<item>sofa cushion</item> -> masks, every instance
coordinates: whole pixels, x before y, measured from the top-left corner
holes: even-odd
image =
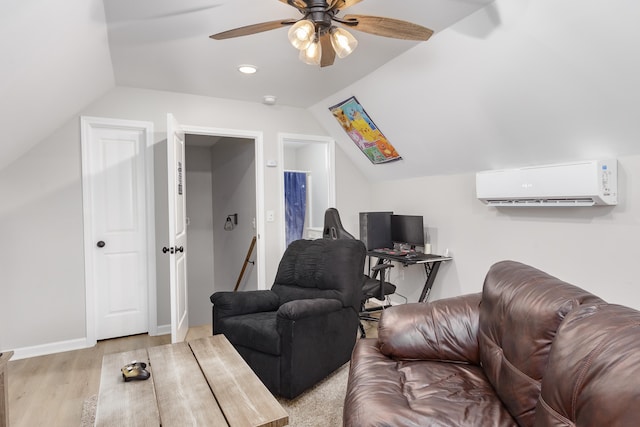
[[[536,411],[535,426],[570,426],[593,427],[636,426],[640,421],[640,387],[637,382],[640,377],[640,312],[620,305],[586,305],[569,313],[559,329],[549,357],[549,363],[542,385],[542,392]]]
[[[485,280],[479,318],[479,347],[481,363],[488,378],[502,401],[521,426],[531,426],[534,420],[536,404],[540,393],[540,385],[547,366],[550,348],[559,326],[567,314],[582,304],[593,303],[604,303],[601,299],[579,288],[562,281],[532,267],[512,261],[505,261],[494,264],[490,269]]]
[[[439,300],[427,304],[421,303],[415,303],[392,307],[383,311],[378,328],[378,339],[381,352],[386,356],[401,359],[412,359],[440,361],[463,362],[478,365],[480,364],[478,348],[478,322],[481,294],[477,293]]]
[[[444,363],[436,361],[396,360],[383,355],[379,350],[376,339],[362,339],[357,342],[352,355],[343,421],[345,427],[380,426],[426,426],[477,427],[481,419],[493,426],[517,426],[515,421],[504,407],[494,392],[490,383],[479,366],[461,363]]]
[[[277,321],[277,311],[241,315],[219,319],[219,327],[233,346],[241,346],[273,355],[281,355],[281,339],[276,327]]]

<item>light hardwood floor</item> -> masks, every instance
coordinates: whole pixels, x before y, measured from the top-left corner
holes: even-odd
[[[170,335],[165,335],[152,337],[145,334],[101,341],[93,348],[84,349],[8,362],[9,415],[11,427],[35,427],[39,426],[58,427],[75,427],[80,425],[82,413],[83,403],[86,399],[98,393],[99,388],[103,355],[161,345],[170,343]],[[189,328],[186,341],[212,335],[211,324]],[[377,322],[365,322],[366,337],[377,337]]]
[[[170,343],[170,335],[166,335],[151,337],[146,334],[101,341],[95,347],[14,361],[10,361],[8,365],[9,414],[11,427],[25,427],[48,426],[75,427],[80,425],[83,403],[88,398],[98,393],[103,355],[166,344]],[[187,341],[211,335],[211,324],[190,328],[187,337]]]

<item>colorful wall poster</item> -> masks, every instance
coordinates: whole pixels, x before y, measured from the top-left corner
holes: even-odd
[[[359,148],[369,159],[374,164],[379,164],[401,159],[401,157],[395,149],[373,122],[355,96],[329,108],[331,112],[349,136]]]

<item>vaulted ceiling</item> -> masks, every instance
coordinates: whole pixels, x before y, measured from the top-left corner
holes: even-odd
[[[295,8],[277,0],[186,0],[178,2],[171,0],[105,0],[105,11],[115,78],[118,85],[157,89],[258,102],[266,95],[276,95],[280,104],[301,107],[307,107],[368,74],[401,53],[415,46],[417,42],[387,38],[356,31],[351,31],[360,43],[354,53],[343,60],[337,59],[333,66],[321,68],[304,64],[298,58],[298,51],[291,46],[287,38],[288,27],[227,40],[211,40],[209,35],[242,26],[280,19],[299,19],[303,17]],[[414,22],[439,32],[493,0],[365,0],[348,8],[339,14],[351,13],[390,17]],[[243,76],[236,70],[239,64],[252,64],[258,67],[258,72],[251,76]]]
[[[354,31],[360,43],[354,54],[323,69],[299,62],[296,51],[288,42],[286,28],[224,41],[210,40],[209,35],[232,28],[277,19],[302,17],[296,9],[277,0],[4,0],[0,4],[0,50],[3,64],[0,68],[0,121],[8,134],[0,145],[0,168],[14,160],[91,102],[116,85],[171,91],[257,102],[261,102],[264,95],[276,96],[280,105],[308,107],[327,95],[347,86],[413,46],[416,42],[390,39]],[[366,0],[349,8],[347,12],[406,19],[439,32],[493,0]],[[246,63],[256,65],[259,72],[252,76],[240,75],[236,66]]]
[[[480,170],[484,168],[640,153],[640,129],[638,125],[640,90],[640,28],[637,24],[640,5],[636,0],[610,0],[606,2],[566,0],[364,0],[345,10],[349,13],[382,16],[411,21],[435,30],[434,37],[423,43],[385,38],[353,31],[360,43],[354,54],[323,69],[301,63],[288,41],[286,28],[228,40],[210,40],[209,35],[233,28],[270,20],[301,17],[297,10],[278,0],[3,0],[0,4],[0,124],[4,132],[0,148],[0,169],[12,162],[117,85],[259,102],[266,95],[276,96],[278,105],[307,108],[334,137],[362,171],[379,179]],[[384,168],[372,168],[328,112],[327,107],[355,94],[406,160]],[[258,66],[258,72],[251,76],[241,75],[235,67],[246,62]]]

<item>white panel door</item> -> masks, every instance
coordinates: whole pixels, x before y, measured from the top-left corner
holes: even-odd
[[[168,169],[168,197],[169,205],[168,209],[169,227],[169,246],[162,249],[170,258],[171,323],[172,343],[184,341],[188,330],[188,312],[187,271],[186,266],[187,258],[186,208],[185,159],[185,135],[180,125],[171,114],[167,114],[167,147]]]
[[[104,339],[148,332],[148,293],[145,192],[145,153],[146,135],[144,130],[93,126],[90,131],[89,142],[86,146],[91,173],[90,180],[91,247],[86,250],[91,251],[95,295],[96,325],[96,339]]]

